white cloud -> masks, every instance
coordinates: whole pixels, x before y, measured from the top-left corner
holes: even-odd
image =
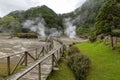
[[[31,7],[36,6],[46,5],[55,11],[55,12],[60,13],[64,13],[73,11],[76,7],[76,5],[77,7],[79,2],[80,4],[80,5],[86,0],[0,0],[0,16],[3,16],[7,14],[12,11],[17,10],[25,10]]]

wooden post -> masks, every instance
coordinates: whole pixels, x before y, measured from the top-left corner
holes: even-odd
[[[59,48],[57,51],[57,57],[56,57],[58,61],[59,59]]]
[[[44,57],[45,54],[45,49],[43,45],[43,51],[42,49],[43,55]]]
[[[48,45],[47,44],[46,48],[47,46],[47,54],[49,50]]]
[[[63,56],[64,46],[62,46],[61,49],[61,56]]]
[[[60,49],[60,58],[62,55],[62,46]]]
[[[39,71],[39,75],[38,73],[39,76],[38,76],[39,80],[41,80],[41,63],[39,63],[38,67]]]
[[[48,45],[48,50],[51,51],[50,46],[51,44]]]
[[[52,45],[51,44],[53,43],[50,43],[49,49],[51,50],[52,49]]]
[[[62,51],[61,50],[62,46],[60,49],[60,54]]]
[[[10,56],[8,56],[7,59],[7,66],[8,76],[9,76],[11,72],[10,71]]]
[[[53,50],[52,49],[51,47],[52,47],[50,42],[49,49],[49,50]]]
[[[63,56],[64,48],[64,46],[62,46],[61,49],[61,58]]]
[[[51,49],[50,50],[51,44],[51,42],[49,45],[49,52]]]
[[[47,54],[47,46],[44,46],[44,53]]]
[[[52,69],[53,71],[54,63],[54,54],[52,54]]]
[[[27,66],[27,53],[29,52],[25,51],[25,66]]]
[[[54,43],[52,39],[51,46],[51,51],[54,47]]]
[[[63,48],[66,46],[64,45],[63,44],[62,51],[62,55],[63,55],[65,50],[67,49]]]
[[[36,61],[38,59],[37,52],[37,47],[36,49],[36,53],[35,51],[36,57]]]

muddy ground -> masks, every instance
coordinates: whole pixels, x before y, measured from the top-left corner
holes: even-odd
[[[26,39],[14,38],[10,39],[9,36],[10,35],[6,35],[0,34],[0,57],[4,55],[13,54],[13,53],[17,53],[29,50],[35,48],[42,46],[45,44],[47,43],[45,42],[43,42],[37,39]]]

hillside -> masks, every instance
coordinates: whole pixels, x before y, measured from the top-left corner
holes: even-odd
[[[3,19],[5,19],[6,16],[8,17],[12,17],[13,18],[19,23],[20,23],[20,25],[16,27],[22,27],[22,32],[27,32],[30,30],[28,29],[23,28],[23,24],[27,21],[29,20],[30,21],[35,21],[33,25],[31,25],[31,26],[35,25],[34,26],[38,25],[37,26],[39,25],[39,22],[34,20],[39,19],[39,21],[42,20],[44,21],[44,24],[43,24],[46,28],[51,29],[49,28],[54,28],[58,30],[59,29],[60,30],[64,29],[61,27],[63,27],[62,22],[62,18],[57,15],[59,14],[57,14],[51,9],[44,5],[42,6],[33,7],[25,11],[21,11],[17,10],[12,12],[2,18]],[[4,29],[3,28],[7,27],[2,24],[3,23],[3,20],[0,20],[0,25],[3,27],[1,28],[0,29],[2,30],[6,30]],[[8,28],[10,29],[14,29],[11,27],[15,25],[12,25]],[[12,23],[10,22],[6,22],[6,24],[8,23]],[[4,20],[4,21],[5,22],[7,20]]]
[[[67,18],[71,18],[70,23],[71,23],[76,26],[76,29],[77,35],[82,36],[87,36],[87,37],[91,35],[90,33],[93,31],[94,27],[93,27],[95,23],[96,19],[97,16],[99,12],[101,7],[103,4],[105,0],[86,0],[86,2],[81,6],[76,9],[72,12],[66,14],[62,14],[60,15],[56,14],[53,10],[44,5],[42,6],[33,7],[25,11],[14,11],[8,14],[7,16],[11,16],[15,18],[20,24],[19,26],[21,27],[25,27],[23,25],[24,23],[27,24],[31,22],[33,23],[32,26],[36,26],[36,23],[38,28],[39,24],[39,22],[43,21],[41,22],[43,23],[40,23],[44,27],[48,29],[41,29],[44,30],[46,34],[48,34],[52,32],[58,31],[62,33],[64,32],[66,27],[65,28],[63,24],[66,22],[63,22],[63,19]],[[29,26],[27,26],[27,28],[29,27],[29,29],[22,28],[22,32],[29,32],[31,27]],[[24,22],[29,22],[27,23]],[[31,30],[34,31],[36,30]]]
[[[78,36],[79,35],[83,35],[81,34],[86,35],[88,33],[89,33],[91,27],[92,29],[95,22],[95,19],[99,11],[99,10],[103,4],[105,0],[86,0],[86,2],[80,7],[79,7],[74,11],[70,13],[65,14],[61,15],[65,18],[71,17],[72,18],[72,22],[75,23],[73,24],[77,26],[77,30],[76,28],[77,31]]]
[[[28,19],[33,19],[39,17],[41,17],[41,15],[44,19],[46,23],[47,27],[52,28],[50,27],[55,27],[62,26],[62,19],[51,9],[44,5],[42,6],[33,7],[25,11],[15,11],[8,14],[9,15],[13,16],[14,17],[19,19],[21,23],[22,22],[23,22]]]

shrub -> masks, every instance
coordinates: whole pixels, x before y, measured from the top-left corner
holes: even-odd
[[[85,80],[89,70],[90,64],[90,60],[87,56],[80,54],[80,50],[75,46],[70,46],[68,53],[68,65],[71,69],[75,75],[76,79],[77,80]]]
[[[90,62],[89,58],[83,55],[80,54],[76,54],[71,56],[70,57],[68,61],[68,65],[71,69],[75,75],[76,79],[77,80],[85,80],[89,70],[90,64]]]
[[[73,46],[72,45],[69,49],[68,54],[68,56],[70,56],[77,53],[80,53],[80,51],[77,47]]]
[[[95,37],[97,36],[90,36],[89,39],[90,42],[95,42],[97,38]]]
[[[29,38],[27,39],[32,38],[38,38],[37,34],[33,33],[18,33],[14,34],[14,37],[23,38]]]

